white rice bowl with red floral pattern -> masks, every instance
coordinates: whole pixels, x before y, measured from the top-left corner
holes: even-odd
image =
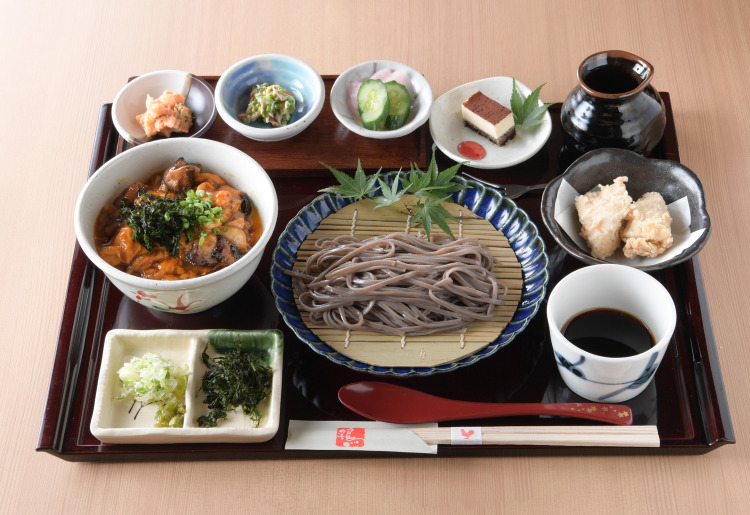
[[[200,312],[215,306],[235,294],[251,277],[258,265],[275,226],[278,213],[278,200],[272,181],[260,165],[245,153],[224,143],[199,138],[160,140],[140,145],[113,158],[98,169],[86,183],[78,198],[74,215],[75,232],[80,246],[90,260],[124,295],[145,306],[159,311],[182,314]],[[102,207],[111,202],[130,185],[137,181],[143,181],[155,173],[168,167],[180,157],[191,163],[201,164],[203,170],[221,176],[233,187],[246,193],[259,213],[263,228],[260,238],[250,250],[231,265],[203,276],[175,281],[145,279],[129,274],[110,265],[99,256],[94,241],[94,224]]]

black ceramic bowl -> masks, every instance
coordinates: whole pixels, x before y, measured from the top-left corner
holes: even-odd
[[[703,186],[695,173],[678,162],[647,158],[628,150],[608,148],[590,151],[572,163],[564,173],[550,182],[543,193],[541,207],[543,221],[558,244],[574,257],[587,264],[597,264],[611,262],[630,265],[645,271],[657,270],[673,266],[694,256],[703,248],[711,232],[711,223],[706,208]],[[669,251],[658,258],[629,260],[623,256],[620,249],[606,261],[592,257],[585,245],[579,246],[560,225],[555,215],[573,203],[569,196],[567,203],[562,200],[563,195],[558,196],[564,180],[581,195],[601,185],[611,184],[618,176],[628,176],[627,191],[635,201],[648,191],[661,193],[667,205],[685,197],[689,206],[690,222],[689,232],[694,234],[694,242],[675,255],[670,255]],[[678,240],[674,222],[675,245]],[[580,224],[575,227],[575,232],[580,232]],[[697,231],[703,232],[695,237]],[[579,224],[575,215],[575,224]],[[559,197],[561,204],[557,205]]]

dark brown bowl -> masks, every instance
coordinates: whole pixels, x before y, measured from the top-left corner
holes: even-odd
[[[687,248],[675,256],[647,266],[630,265],[645,271],[658,270],[676,265],[696,255],[704,246],[711,232],[711,222],[706,209],[705,194],[700,180],[694,172],[679,163],[673,161],[647,158],[628,150],[609,148],[590,151],[571,164],[566,171],[548,184],[542,196],[541,210],[543,221],[557,243],[574,257],[587,264],[598,264],[610,262],[592,257],[587,250],[583,250],[568,236],[555,219],[555,207],[560,186],[563,180],[567,181],[576,191],[582,194],[595,188],[599,185],[611,184],[616,177],[628,176],[627,189],[632,199],[638,199],[645,193],[651,191],[659,192],[663,197],[667,205],[684,197],[688,200],[691,219],[690,232],[704,229],[703,234]]]

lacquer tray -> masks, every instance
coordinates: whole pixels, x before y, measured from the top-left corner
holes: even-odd
[[[309,129],[293,139],[273,144],[254,142],[234,133],[219,118],[204,137],[227,142],[252,155],[274,179],[280,206],[277,226],[259,268],[245,287],[229,300],[206,312],[190,315],[175,315],[152,311],[123,297],[88,260],[76,245],[41,431],[36,448],[67,460],[134,460],[393,456],[389,454],[284,450],[289,420],[361,420],[337,401],[338,388],[353,381],[381,379],[337,365],[312,351],[287,328],[276,310],[270,288],[270,258],[278,236],[291,218],[333,180],[319,162],[352,171],[359,157],[365,169],[396,169],[414,162],[424,167],[429,160],[431,140],[427,123],[412,135],[383,142],[354,135],[337,122],[327,101],[322,113]],[[104,336],[112,328],[239,329],[280,328],[284,333],[284,366],[280,429],[274,438],[264,443],[140,445],[104,445],[89,432]],[[669,452],[701,453],[735,441],[698,259],[654,274],[672,292],[679,315],[673,342],[649,389],[628,403],[633,410],[635,423],[657,425],[662,446],[656,450],[570,447],[526,447],[529,454],[607,454]],[[561,381],[551,353],[543,306],[526,330],[508,346],[470,367],[428,377],[388,380],[439,395],[466,400],[503,402],[580,401]],[[552,105],[553,134],[539,153],[521,165],[497,171],[469,170],[483,179],[499,182],[534,184],[549,181],[577,157],[566,150],[560,125],[560,104]],[[544,237],[550,260],[550,290],[561,277],[582,265],[558,248],[541,222],[539,192],[516,201],[536,223]],[[90,173],[126,147],[111,123],[110,103],[101,108]],[[519,446],[444,446],[439,447],[438,456],[486,456],[518,453]],[[654,156],[680,161],[669,95],[662,92],[668,115],[665,135]],[[461,422],[461,425],[574,425],[586,422],[522,417]],[[438,152],[440,169],[452,163]],[[335,77],[323,77],[328,92]],[[214,85],[217,77],[206,78]]]

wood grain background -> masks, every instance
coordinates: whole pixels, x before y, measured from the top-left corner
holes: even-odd
[[[380,513],[422,512],[595,513],[740,513],[750,504],[750,451],[747,443],[750,354],[747,316],[750,282],[745,263],[750,250],[746,220],[750,219],[750,119],[746,109],[750,74],[750,3],[745,0],[623,0],[616,2],[589,0],[478,0],[284,1],[277,19],[266,23],[259,14],[267,4],[255,1],[181,0],[112,2],[85,0],[0,1],[0,97],[4,99],[0,139],[4,193],[0,208],[2,228],[0,323],[4,331],[0,399],[5,415],[0,431],[0,513],[14,513],[195,512],[219,509],[226,513],[306,511]],[[589,53],[620,48],[644,57],[655,66],[654,87],[671,93],[682,161],[703,179],[714,230],[701,258],[715,334],[738,443],[700,456],[588,456],[543,457],[521,450],[496,458],[438,459],[415,458],[171,463],[73,464],[34,451],[49,380],[75,239],[72,221],[73,205],[86,178],[100,103],[111,102],[128,77],[160,69],[185,69],[201,75],[219,75],[234,62],[253,54],[280,53],[301,57],[323,74],[336,74],[367,59],[385,58],[407,63],[428,77],[436,97],[461,83],[498,75],[512,75],[531,87],[545,82],[542,99],[561,102],[576,83],[576,67]]]

